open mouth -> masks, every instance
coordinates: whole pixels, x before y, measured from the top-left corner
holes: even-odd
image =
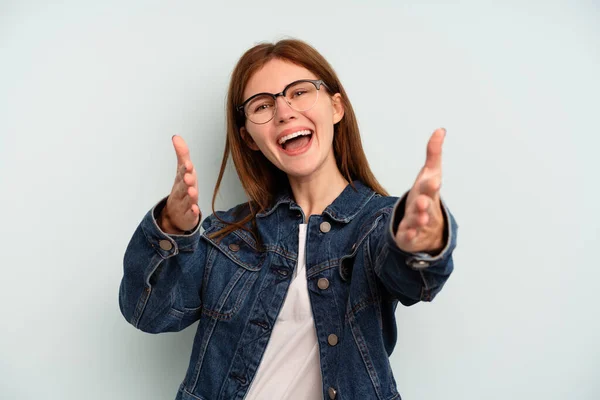
[[[287,152],[295,153],[296,152],[307,147],[310,143],[313,135],[313,131],[309,130],[302,130],[290,134],[283,137],[279,139],[278,144]]]

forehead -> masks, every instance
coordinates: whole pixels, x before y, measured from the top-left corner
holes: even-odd
[[[317,76],[304,67],[294,64],[290,62],[277,59],[273,59],[268,62],[250,78],[244,90],[244,100],[255,94],[263,92],[273,93],[277,93],[283,90],[286,85],[296,80],[303,79],[317,79]]]

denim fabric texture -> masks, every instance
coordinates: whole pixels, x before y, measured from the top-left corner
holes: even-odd
[[[176,400],[200,400],[243,399],[255,375],[286,294],[297,261],[299,225],[306,217],[289,192],[280,194],[272,207],[257,215],[256,224],[263,243],[263,251],[259,251],[256,241],[247,231],[237,230],[218,240],[208,237],[224,226],[214,215],[209,216],[190,233],[183,235],[165,234],[158,226],[156,218],[166,203],[166,197],[147,212],[131,238],[124,257],[124,272],[119,291],[119,302],[122,314],[128,322],[144,332],[154,333],[180,331],[199,320],[187,372],[176,395]],[[312,215],[307,219],[306,268],[309,294],[318,339],[324,399],[400,399],[389,360],[397,339],[395,312],[398,303],[409,306],[421,301],[431,301],[442,288],[453,270],[452,253],[455,247],[458,226],[442,200],[442,205],[446,226],[444,249],[436,256],[420,253],[407,253],[398,248],[394,240],[394,231],[404,213],[406,195],[401,198],[378,195],[359,181],[354,181],[319,215]],[[243,204],[224,212],[217,212],[220,218],[230,222],[248,211],[247,204]]]

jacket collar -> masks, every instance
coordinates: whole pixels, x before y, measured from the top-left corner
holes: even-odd
[[[337,198],[328,206],[325,209],[323,213],[327,215],[333,220],[346,223],[352,220],[362,209],[367,203],[376,193],[370,188],[358,180],[355,180],[347,185]],[[279,207],[286,204],[291,209],[297,209],[301,208],[296,203],[290,188],[287,188],[278,194],[273,205],[268,208],[264,211],[257,214],[257,217],[265,217],[273,213]]]

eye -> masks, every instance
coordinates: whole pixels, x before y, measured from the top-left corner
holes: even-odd
[[[258,112],[264,111],[271,107],[271,105],[266,103],[262,103],[264,104],[260,104],[255,107],[254,110],[255,113]]]
[[[302,82],[297,82],[288,88],[288,90],[286,94],[286,98],[291,101],[298,100],[301,98],[305,98],[308,96],[312,96],[313,92],[317,92],[316,91],[315,87],[309,82],[300,81]]]
[[[274,105],[273,99],[266,96],[262,96],[255,99],[248,104],[248,110],[252,113],[259,113],[268,112]]]
[[[306,93],[307,91],[303,89],[301,89],[294,91],[293,94],[294,97],[298,97]]]

